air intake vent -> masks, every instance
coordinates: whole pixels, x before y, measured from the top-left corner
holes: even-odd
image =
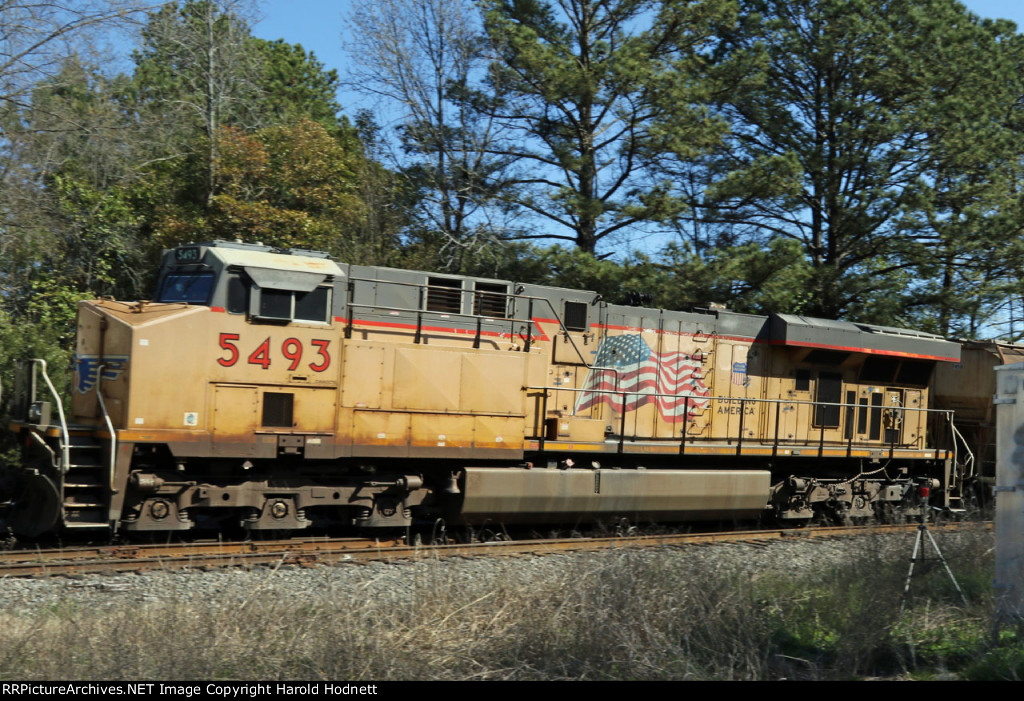
[[[588,306],[586,303],[574,302],[565,301],[564,306],[564,324],[566,328],[571,331],[587,331],[589,327],[587,318]]]

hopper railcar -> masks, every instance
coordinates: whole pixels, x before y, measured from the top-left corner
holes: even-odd
[[[935,365],[960,361],[960,345],[923,332],[789,315],[754,316],[719,310],[680,312],[609,304],[590,292],[487,279],[337,263],[322,253],[219,241],[178,247],[164,253],[154,302],[83,301],[79,304],[71,405],[63,409],[39,361],[24,366],[9,427],[23,436],[23,458],[0,475],[9,506],[4,520],[14,532],[31,536],[53,531],[162,531],[235,526],[280,530],[339,525],[368,529],[404,528],[441,519],[452,525],[572,523],[625,517],[633,522],[744,519],[769,515],[796,522],[824,513],[840,518],[961,506],[962,474],[951,413],[930,408]]]
[[[996,341],[958,340],[962,345],[961,361],[956,363],[944,363],[937,366],[933,382],[934,405],[937,409],[955,412],[957,428],[967,449],[959,461],[963,467],[965,499],[979,507],[990,505],[996,480],[996,450],[995,407],[993,400],[997,392],[995,367],[1024,362],[1024,346]]]

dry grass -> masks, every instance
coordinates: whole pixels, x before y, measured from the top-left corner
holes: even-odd
[[[973,604],[962,610],[944,576],[933,573],[915,580],[915,599],[903,615],[898,608],[909,551],[903,546],[881,549],[851,543],[849,562],[804,576],[765,571],[755,576],[694,570],[686,558],[628,551],[575,559],[556,575],[531,580],[521,577],[514,562],[496,561],[487,574],[466,577],[441,562],[410,570],[411,596],[369,586],[356,596],[327,589],[301,601],[273,587],[254,592],[243,605],[226,608],[214,602],[196,602],[185,606],[154,602],[128,602],[98,609],[67,606],[22,613],[7,612],[0,621],[0,677],[7,679],[421,679],[687,679],[858,678],[866,676],[929,676],[962,669],[969,676],[1013,678],[1024,647],[1012,638],[1008,647],[988,650],[991,615],[989,533],[946,552]]]

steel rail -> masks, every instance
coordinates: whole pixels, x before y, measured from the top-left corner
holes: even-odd
[[[389,562],[464,557],[539,555],[572,552],[589,552],[613,549],[742,543],[767,543],[787,540],[917,532],[919,523],[839,527],[817,527],[747,531],[508,541],[441,545],[407,545],[394,540],[334,539],[325,538],[277,541],[209,542],[182,544],[93,546],[67,549],[10,551],[0,553],[0,577],[60,576],[102,573],[109,574],[147,571],[292,565],[313,566],[376,561]],[[992,523],[964,522],[932,527],[942,530],[984,527],[991,531]]]

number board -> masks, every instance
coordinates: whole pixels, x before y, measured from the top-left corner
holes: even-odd
[[[200,261],[201,255],[201,251],[199,247],[195,246],[187,246],[175,249],[175,260],[179,263],[195,263]]]

